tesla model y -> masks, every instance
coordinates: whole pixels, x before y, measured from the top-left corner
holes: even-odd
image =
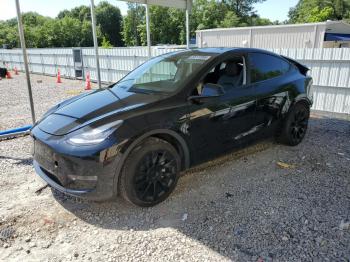
[[[70,195],[101,201],[114,198],[119,195],[137,206],[153,206],[166,199],[176,187],[181,171],[231,151],[263,136],[269,135],[274,136],[282,143],[292,146],[298,145],[306,135],[312,100],[312,80],[308,73],[309,69],[294,60],[263,50],[243,48],[205,48],[169,53],[153,58],[138,67],[116,83],[102,89],[83,94],[65,101],[52,108],[36,123],[31,132],[34,142],[34,166],[37,174],[55,189]]]

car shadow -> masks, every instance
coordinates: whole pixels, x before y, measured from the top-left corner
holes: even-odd
[[[145,231],[161,228],[172,228],[208,247],[223,256],[235,260],[266,260],[278,258],[289,244],[298,247],[298,229],[303,225],[305,218],[310,215],[313,202],[303,195],[312,194],[314,189],[308,183],[313,177],[305,179],[308,174],[294,170],[280,168],[276,167],[276,161],[283,159],[291,161],[300,165],[298,152],[307,152],[307,148],[313,143],[313,137],[319,133],[331,137],[337,132],[339,125],[342,131],[350,133],[350,122],[332,119],[314,118],[311,122],[310,130],[303,144],[293,148],[277,144],[270,139],[261,141],[250,146],[185,172],[175,191],[168,200],[152,208],[144,208],[136,207],[118,198],[115,202],[97,203],[68,197],[53,190],[54,196],[63,207],[85,222],[104,229]],[[305,162],[308,166],[313,159],[306,156]]]
[[[92,225],[106,229],[144,231],[153,230],[159,228],[174,228],[186,236],[196,240],[217,251],[222,255],[232,258],[237,257],[237,249],[250,255],[250,251],[242,249],[238,243],[233,250],[230,241],[236,236],[240,236],[247,225],[234,226],[225,222],[224,216],[234,216],[234,211],[239,203],[237,199],[243,199],[249,194],[248,190],[240,190],[236,184],[236,188],[229,188],[221,183],[217,184],[213,179],[222,167],[233,161],[247,161],[246,157],[257,152],[261,152],[275,145],[271,140],[266,140],[242,149],[195,167],[183,173],[176,189],[168,200],[152,208],[140,208],[126,202],[119,197],[114,201],[98,203],[67,196],[53,189],[52,192],[56,200],[67,210],[82,220]],[[232,176],[232,172],[220,173],[216,180],[223,180]],[[251,210],[251,216],[255,211]],[[223,242],[222,238],[229,242]]]
[[[0,161],[1,159],[8,160],[12,160],[17,161],[13,164],[17,165],[32,166],[33,162],[33,161],[32,157],[28,158],[20,158],[4,156],[0,155]]]

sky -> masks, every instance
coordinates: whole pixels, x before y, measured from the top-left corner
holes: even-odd
[[[22,12],[34,11],[45,16],[56,17],[58,13],[62,10],[66,9],[70,9],[80,5],[89,5],[91,0],[20,0],[21,8]],[[257,12],[261,17],[268,18],[273,21],[278,20],[283,21],[288,18],[288,13],[289,9],[297,4],[298,0],[268,0],[264,2],[254,6]],[[0,0],[1,4],[0,13],[0,20],[6,20],[17,16],[16,15],[15,0]],[[125,2],[121,1],[113,0],[106,0],[111,3],[115,4],[119,7],[123,15],[125,15],[127,10],[127,6]],[[95,0],[95,4],[97,4],[103,0]]]
[[[264,2],[259,4],[255,4],[255,8],[260,16],[264,18],[268,18],[272,21],[277,21],[275,20],[283,21],[288,19],[288,13],[290,8],[296,6],[299,1],[297,0],[268,0]]]

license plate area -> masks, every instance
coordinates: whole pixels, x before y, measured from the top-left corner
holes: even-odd
[[[55,162],[53,153],[47,146],[36,140],[34,143],[34,159],[44,168],[48,171],[52,173],[54,173],[55,170],[54,165],[55,167],[54,162]]]
[[[60,163],[61,161],[59,160],[57,155],[47,146],[41,142],[37,140],[35,140],[34,145],[34,159],[38,162],[41,167],[42,168],[52,176],[53,176],[64,186],[68,184],[67,176],[61,172]]]

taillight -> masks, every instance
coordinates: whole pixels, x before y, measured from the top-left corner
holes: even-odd
[[[312,73],[311,69],[309,69],[306,74],[306,76],[311,77],[312,77]]]

